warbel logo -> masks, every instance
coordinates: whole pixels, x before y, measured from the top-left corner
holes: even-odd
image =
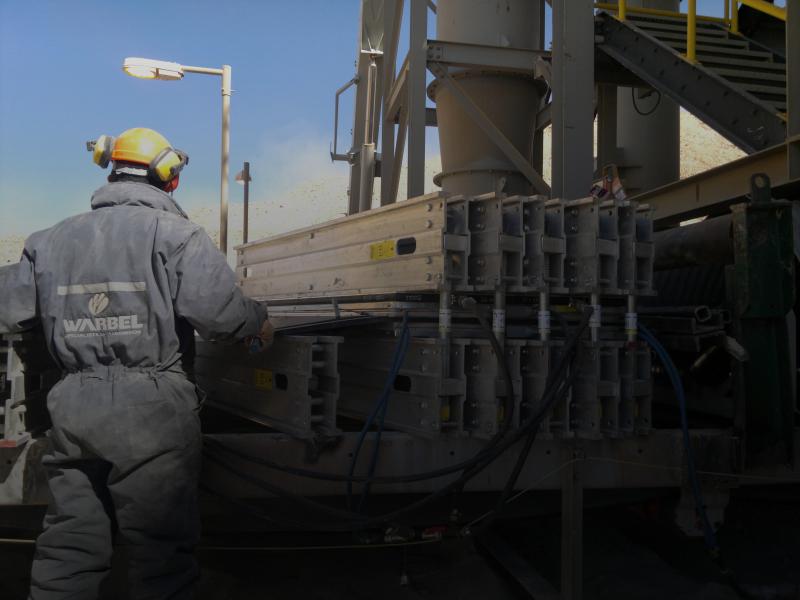
[[[96,293],[89,298],[88,305],[88,311],[94,318],[63,319],[65,337],[91,337],[105,335],[139,335],[145,326],[139,322],[139,316],[135,314],[100,317],[110,305],[110,299],[106,293]]]
[[[91,297],[89,301],[89,309],[90,313],[94,316],[98,316],[108,307],[109,301],[108,296],[104,293],[98,293]]]

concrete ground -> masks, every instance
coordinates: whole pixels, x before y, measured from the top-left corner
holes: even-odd
[[[682,537],[669,518],[675,503],[671,496],[629,504],[587,510],[585,521],[584,587],[586,600],[630,598],[702,600],[723,600],[741,598],[800,600],[800,486],[775,488],[742,488],[733,494],[719,538],[722,549],[721,563],[712,560],[699,540]],[[218,534],[206,539],[197,554],[203,570],[197,593],[198,600],[255,598],[320,600],[399,599],[512,599],[528,597],[507,571],[473,538],[453,537],[439,543],[385,548],[351,548],[356,539],[322,537],[297,539],[260,534]],[[493,531],[529,565],[557,586],[559,566],[559,519],[553,516],[538,516],[496,523]],[[26,599],[32,545],[0,544],[0,598],[6,600]],[[285,546],[319,545],[338,546],[333,549],[285,550]],[[23,528],[5,527],[4,536],[24,537]],[[125,593],[119,590],[108,597],[121,600]],[[244,546],[257,546],[261,549],[240,549]]]

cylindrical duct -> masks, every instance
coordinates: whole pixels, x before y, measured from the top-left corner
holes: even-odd
[[[619,167],[629,196],[668,184],[680,178],[680,114],[678,105],[669,97],[654,90],[620,87],[618,91],[617,110],[618,133],[617,142],[622,152],[622,161]],[[679,0],[628,0],[628,6],[679,11]]]
[[[658,271],[689,266],[708,265],[724,265],[733,263],[732,215],[728,215],[707,219],[698,223],[669,229],[655,233],[654,238],[655,251],[654,260],[654,269]]]
[[[531,194],[532,186],[484,131],[470,117],[450,89],[439,82],[433,82],[428,93],[436,103],[442,170],[434,181],[449,193],[474,194],[503,190],[510,194]],[[531,0],[438,0],[437,5],[437,39],[452,42],[527,49],[540,49],[540,2]],[[451,69],[450,73],[458,86],[489,118],[498,130],[527,158],[531,158],[535,122],[545,85],[540,81],[535,81],[532,73],[516,73],[487,69]]]

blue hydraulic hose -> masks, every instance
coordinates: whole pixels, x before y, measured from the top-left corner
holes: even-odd
[[[638,328],[640,337],[652,348],[659,357],[669,377],[677,398],[680,412],[681,425],[686,456],[688,475],[694,499],[696,511],[701,520],[703,528],[706,547],[714,554],[717,554],[719,548],[714,530],[710,522],[706,511],[701,489],[697,477],[693,447],[690,440],[685,393],[680,375],[674,363],[666,350],[651,331],[644,324],[639,324]]]
[[[371,487],[372,479],[375,473],[378,458],[380,450],[380,443],[384,429],[386,415],[391,394],[391,386],[390,384],[380,400],[380,406],[378,416],[378,427],[375,437],[373,450],[367,475],[367,480],[364,485],[358,507],[357,511],[362,514]],[[410,335],[407,324],[408,323],[404,323],[404,328],[401,337],[401,347],[399,356],[397,361],[393,366],[393,371],[390,375],[389,381],[393,384],[398,375],[405,358],[410,340]]]
[[[347,500],[348,508],[352,510],[352,481],[359,455],[367,435],[376,420],[383,411],[385,419],[385,410],[393,385],[406,354],[410,336],[408,326],[408,315],[404,314],[403,327],[395,349],[390,370],[383,389],[374,406],[372,411],[366,420],[360,432],[349,467],[347,487]]]

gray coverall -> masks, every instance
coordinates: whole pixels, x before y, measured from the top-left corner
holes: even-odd
[[[135,599],[189,598],[198,569],[191,553],[198,537],[197,488],[201,444],[197,390],[190,377],[195,329],[203,338],[230,341],[257,334],[266,316],[265,308],[243,296],[225,259],[202,228],[190,222],[169,195],[146,183],[120,182],[104,186],[93,194],[91,212],[78,215],[28,237],[20,263],[0,269],[0,331],[19,331],[41,320],[49,350],[65,374],[48,395],[48,407],[52,420],[52,454],[45,457],[52,497],[32,567],[31,599],[93,599],[110,569],[113,528],[130,559],[128,593]]]

